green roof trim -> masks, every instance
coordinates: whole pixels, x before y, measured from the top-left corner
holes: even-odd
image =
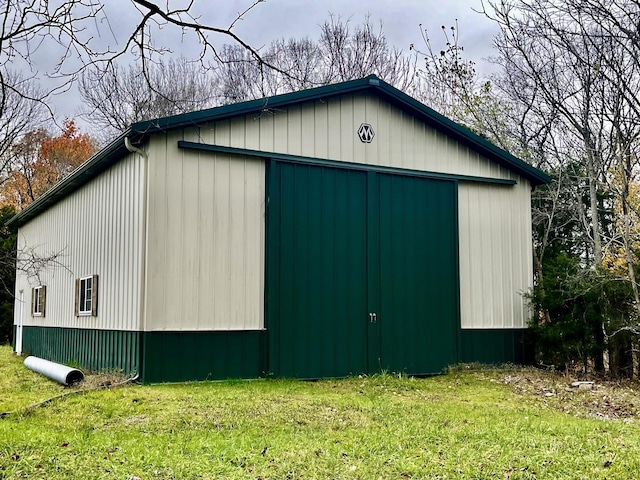
[[[445,180],[504,185],[516,185],[516,181],[512,179],[506,179],[453,174],[416,170],[405,169],[394,167],[379,166],[317,158],[239,148],[185,141],[178,141],[178,147],[183,149],[249,156],[272,159],[290,163],[299,163],[311,165],[328,166],[337,168],[400,174],[408,176]]]
[[[7,222],[7,225],[22,225],[70,194],[120,160],[129,153],[125,146],[125,138],[129,137],[137,145],[144,143],[150,134],[191,126],[201,125],[209,122],[286,107],[293,104],[312,101],[346,94],[370,91],[443,133],[493,161],[529,180],[532,186],[548,183],[552,180],[547,174],[521,160],[464,127],[450,120],[375,76],[371,76],[336,84],[255,100],[152,120],[133,123],[131,127],[81,166],[22,211]]]
[[[393,104],[403,110],[408,111],[432,127],[456,140],[482,155],[529,180],[532,186],[549,183],[553,180],[549,175],[525,162],[473,132],[469,129],[449,119],[404,93],[381,81],[379,91]]]
[[[374,75],[365,78],[274,96],[193,112],[152,120],[134,123],[131,127],[132,131],[143,135],[159,131],[165,131],[183,127],[203,125],[208,122],[255,113],[261,113],[299,103],[366,90],[378,84],[379,80]],[[400,93],[401,92],[393,87],[386,85]]]

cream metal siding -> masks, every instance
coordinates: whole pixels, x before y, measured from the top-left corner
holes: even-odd
[[[532,286],[530,183],[496,163],[492,162],[376,96],[369,94],[356,94],[315,101],[278,110],[265,110],[261,115],[251,115],[186,129],[183,138],[173,138],[170,143],[180,139],[217,145],[381,166],[474,176],[517,180],[516,187],[461,182],[459,187],[461,318],[463,328],[514,328],[526,326],[527,316],[522,293]],[[356,132],[362,123],[371,123],[376,136],[371,144],[361,143]],[[242,165],[251,160],[235,157]],[[200,159],[212,155],[203,153]]]
[[[37,326],[116,330],[140,330],[140,319],[143,255],[144,160],[137,155],[128,155],[127,157],[20,228],[18,234],[18,248],[26,252],[32,250],[39,257],[58,254],[59,267],[49,265],[41,271],[38,279],[17,271],[15,325],[19,320],[19,291],[24,289],[24,326]],[[78,317],[74,316],[75,278],[93,274],[99,275],[98,317]],[[31,289],[40,283],[47,286],[46,317],[32,317],[31,312]]]
[[[45,270],[42,283],[47,285],[47,317],[34,319],[30,314],[31,288],[40,282],[18,274],[16,294],[24,288],[24,325],[154,331],[249,330],[264,328],[265,200],[265,162],[260,158],[177,149],[179,140],[365,164],[444,173],[518,180],[516,187],[463,183],[459,184],[461,313],[463,328],[508,328],[525,326],[526,314],[521,292],[530,287],[532,275],[529,183],[501,166],[481,156],[373,94],[355,94],[331,98],[187,128],[152,134],[147,145],[148,164],[138,155],[130,155],[19,229],[19,245],[35,248],[40,253],[62,252],[63,268]],[[74,317],[74,278],[93,274],[99,274],[99,317]],[[356,134],[362,122],[371,124],[376,134],[372,144],[363,144]]]
[[[185,151],[177,149],[177,141],[182,138],[182,131],[154,135],[150,144],[150,190],[148,214],[149,226],[145,331],[247,330],[263,328],[264,281],[265,175],[265,162],[257,158]],[[217,130],[231,136],[239,133],[224,122]]]
[[[268,110],[259,115],[249,115],[229,120],[215,122],[186,130],[183,140],[233,147],[382,166],[484,177],[510,179],[515,177],[510,171],[494,162],[488,160],[376,96],[369,94],[357,94],[338,97],[292,106],[286,109]],[[369,144],[362,143],[357,136],[357,131],[362,122],[371,124],[375,132],[374,141]]]
[[[461,328],[524,328],[529,319],[525,301],[521,295],[533,287],[530,196],[529,182],[518,178],[518,184],[512,187],[464,183],[459,186],[459,227]]]

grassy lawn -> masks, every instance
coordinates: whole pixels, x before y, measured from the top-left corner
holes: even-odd
[[[502,479],[548,478],[553,479],[637,478],[640,467],[640,419],[634,405],[640,405],[640,395],[631,387],[599,386],[593,391],[567,389],[567,378],[528,369],[454,371],[447,375],[424,379],[399,378],[389,375],[311,382],[286,380],[236,381],[146,386],[132,385],[68,396],[24,413],[20,408],[68,390],[26,370],[21,359],[12,355],[9,347],[0,347],[0,411],[18,411],[0,420],[0,479],[29,478],[117,478],[126,480],[184,478],[309,479],[497,478]]]

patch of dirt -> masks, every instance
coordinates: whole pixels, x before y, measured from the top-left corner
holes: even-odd
[[[72,388],[79,390],[87,390],[101,388],[107,388],[125,383],[130,377],[119,371],[105,371],[107,372],[89,373],[85,374],[84,380],[74,385]]]
[[[562,374],[530,368],[525,368],[502,376],[499,380],[494,378],[492,381],[503,383],[510,386],[514,392],[518,394],[537,397],[543,405],[561,410],[572,415],[585,416],[606,420],[620,419],[629,422],[640,422],[640,383],[633,381],[611,381],[597,378],[579,379],[569,374]]]

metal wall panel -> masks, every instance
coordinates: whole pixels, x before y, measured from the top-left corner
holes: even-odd
[[[139,358],[140,332],[132,331],[45,327],[28,326],[24,330],[23,352],[28,355],[33,355],[64,364],[73,364],[92,371],[119,370],[125,373],[139,372]]]
[[[520,181],[517,185],[510,187],[476,184],[461,184],[459,190],[459,224],[460,232],[461,320],[462,328],[525,328],[529,319],[529,313],[522,295],[531,288],[533,279],[532,262],[530,191],[527,183]]]
[[[521,293],[532,286],[530,187],[528,182],[494,162],[490,161],[437,131],[385,101],[369,94],[348,95],[243,117],[228,121],[214,123],[187,130],[182,139],[232,147],[257,149],[295,155],[303,155],[349,162],[484,177],[514,179],[519,183],[515,186],[494,186],[462,183],[459,190],[461,311],[463,328],[520,328],[525,326],[528,318]],[[355,134],[362,123],[371,123],[376,135],[371,144],[363,144]]]
[[[266,331],[156,331],[139,333],[143,338],[145,358],[141,374],[142,381],[146,383],[195,380],[209,380],[231,378],[254,378],[266,375]]]
[[[138,330],[140,326],[140,299],[142,282],[143,248],[144,160],[137,155],[130,155],[71,195],[62,200],[19,229],[18,248],[28,253],[31,249],[37,256],[45,257],[51,254],[59,254],[57,266],[50,264],[40,271],[37,278],[18,270],[16,284],[15,325],[20,319],[20,290],[24,290],[23,320],[25,326],[58,327],[109,330]],[[98,317],[75,317],[74,310],[76,278],[94,274],[99,275],[98,304]],[[47,285],[46,317],[32,317],[31,312],[31,288],[40,284]]]
[[[467,363],[476,362],[490,364],[502,364],[506,363],[521,364],[532,364],[535,360],[535,345],[528,336],[528,329],[519,329],[463,329],[460,333],[461,354],[458,361]]]
[[[251,330],[263,328],[265,167],[262,159],[178,150],[176,141],[182,138],[182,131],[153,136],[150,145],[150,181],[148,218],[149,222],[145,331]],[[242,135],[242,124],[222,122],[214,134],[228,139],[234,135]]]
[[[423,123],[384,100],[372,94],[363,93],[331,98],[275,110],[266,110],[260,115],[254,114],[192,128],[185,132],[183,140],[240,148],[244,148],[358,163],[465,175],[512,179],[513,174],[496,163],[490,161]],[[356,133],[362,122],[371,124],[375,132],[374,141],[369,144],[362,143]]]

